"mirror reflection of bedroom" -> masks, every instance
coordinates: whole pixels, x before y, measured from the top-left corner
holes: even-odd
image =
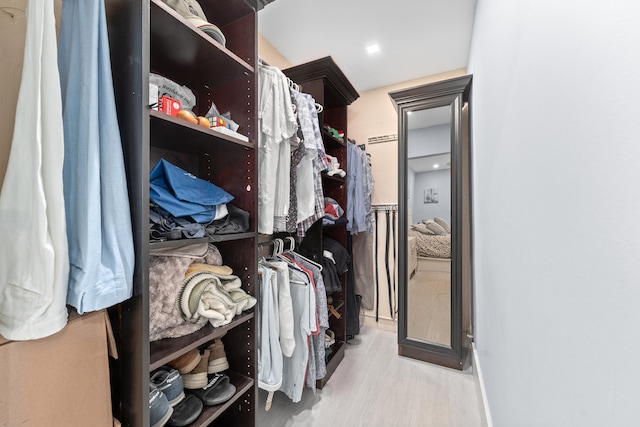
[[[407,148],[408,160],[407,180],[408,234],[408,253],[407,336],[412,339],[449,347],[451,343],[451,152],[451,106],[445,106],[412,112],[408,117],[408,144]]]

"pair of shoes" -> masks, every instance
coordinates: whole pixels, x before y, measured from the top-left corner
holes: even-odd
[[[201,400],[199,400],[195,395],[188,394],[179,404],[174,407],[174,411],[169,420],[169,425],[174,426],[186,426],[194,422],[201,414],[204,406]]]
[[[196,389],[204,387],[208,382],[207,375],[210,352],[207,348],[200,356],[199,362],[196,367],[187,373],[183,374],[184,386],[187,389]]]
[[[219,405],[225,403],[233,397],[236,391],[236,387],[230,383],[229,377],[223,373],[217,373],[209,376],[209,382],[202,388],[194,390],[190,390],[190,393],[200,399],[204,405],[209,406]]]
[[[152,427],[161,427],[167,424],[174,426],[186,426],[196,420],[201,413],[203,408],[203,403],[198,399],[190,395],[185,397],[183,379],[178,370],[168,367],[161,367],[154,372],[150,378],[150,423]]]
[[[164,427],[170,419],[173,413],[173,409],[169,404],[168,400],[165,394],[159,390],[156,386],[150,383],[149,401],[150,421],[150,427]]]
[[[205,387],[208,382],[208,378],[207,374],[214,374],[230,368],[228,362],[222,341],[219,339],[213,341],[206,350],[203,351],[201,356],[198,352],[199,358],[199,362],[192,370],[183,374],[184,383],[184,387],[188,389],[199,389]]]
[[[150,379],[150,383],[154,386],[166,396],[169,405],[173,407],[181,401],[185,396],[183,379],[178,370],[172,368],[167,366],[163,366],[152,373]]]
[[[213,343],[209,345],[208,349],[210,353],[208,360],[208,368],[207,372],[210,374],[218,373],[223,371],[229,369],[229,365],[224,348],[224,345],[221,339],[213,340]]]
[[[188,352],[175,359],[168,363],[169,366],[173,368],[178,370],[182,374],[186,374],[192,371],[200,362],[201,356],[198,349],[193,349]]]
[[[324,342],[325,348],[328,348],[335,344],[335,334],[332,330],[328,329],[327,330],[325,334],[325,344]]]

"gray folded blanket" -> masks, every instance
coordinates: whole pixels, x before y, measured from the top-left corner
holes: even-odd
[[[193,323],[186,320],[179,305],[178,297],[185,280],[185,275],[190,265],[197,262],[211,265],[222,266],[222,258],[219,251],[214,245],[203,243],[177,248],[171,248],[154,251],[150,254],[149,287],[149,304],[150,322],[149,326],[150,342],[166,338],[176,338],[190,334],[204,327],[205,323]]]

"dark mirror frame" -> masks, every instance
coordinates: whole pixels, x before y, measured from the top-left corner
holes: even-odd
[[[398,206],[399,210],[398,259],[399,300],[398,329],[398,354],[404,356],[460,370],[465,368],[470,344],[467,331],[463,326],[463,260],[462,246],[463,242],[462,181],[463,177],[462,164],[471,165],[467,162],[463,162],[462,153],[463,123],[462,108],[466,103],[468,116],[467,129],[470,148],[471,144],[470,126],[471,120],[471,104],[470,100],[472,76],[467,75],[462,77],[446,80],[411,88],[389,92],[398,114]],[[451,347],[409,338],[407,334],[408,255],[408,211],[407,200],[408,138],[407,113],[447,105],[451,107],[451,225],[452,232],[451,253]]]

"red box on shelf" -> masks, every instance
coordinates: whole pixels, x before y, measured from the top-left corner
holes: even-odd
[[[163,112],[172,116],[177,116],[177,115],[181,108],[181,105],[179,101],[169,97],[162,95],[158,100],[158,109]]]

